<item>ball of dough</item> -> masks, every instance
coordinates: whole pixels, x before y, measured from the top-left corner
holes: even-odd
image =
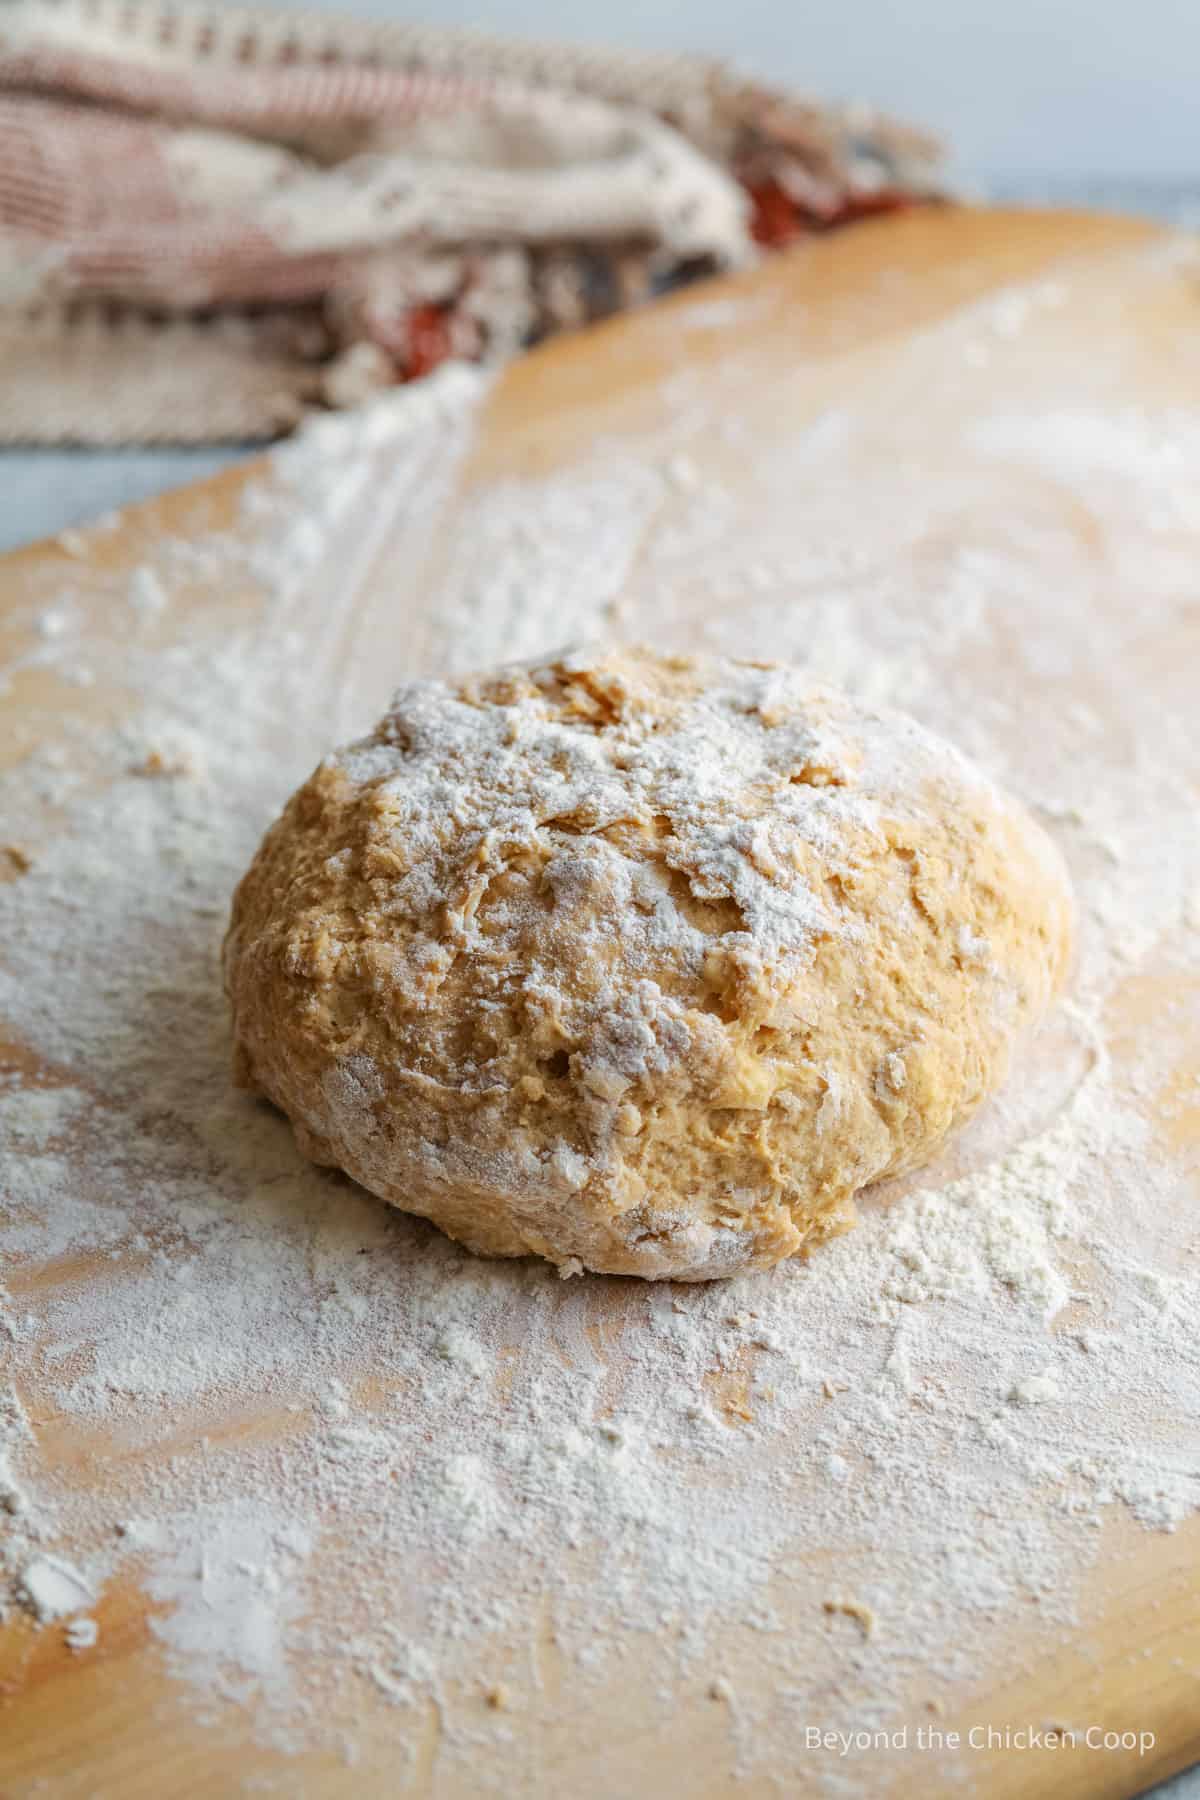
[[[487,1256],[541,1255],[559,1266],[692,1281],[773,1264],[853,1222],[853,1196],[867,1184],[924,1161],[1001,1079],[1013,1037],[1042,1013],[1065,975],[1073,926],[1069,883],[1057,852],[1031,818],[952,748],[905,717],[842,697],[784,666],[624,650],[571,655],[453,682],[411,681],[372,735],[323,761],[270,830],[237,893],[225,952],[239,1079],[288,1113],[303,1151]]]

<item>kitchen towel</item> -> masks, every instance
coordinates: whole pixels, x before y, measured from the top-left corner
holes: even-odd
[[[383,386],[418,378],[447,358],[492,359],[710,271],[733,268],[803,236],[941,193],[937,145],[860,107],[825,107],[773,90],[701,57],[598,51],[423,27],[167,0],[8,0],[0,9],[0,442],[199,442],[280,434],[311,408],[349,406]]]

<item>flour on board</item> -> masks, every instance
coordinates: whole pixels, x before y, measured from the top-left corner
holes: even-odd
[[[304,433],[250,495],[242,531],[145,546],[145,567],[123,588],[100,584],[109,636],[77,571],[70,594],[30,594],[30,646],[7,671],[89,669],[141,697],[132,723],[76,727],[3,778],[4,832],[31,854],[0,890],[0,1018],[34,1052],[33,1077],[0,1088],[6,1292],[0,1292],[0,1559],[9,1605],[46,1619],[97,1613],[119,1572],[141,1583],[166,1665],[205,1718],[248,1707],[252,1735],[281,1751],[330,1744],[355,1758],[367,1691],[401,1749],[436,1708],[442,1759],[470,1759],[474,1781],[513,1792],[564,1669],[581,1706],[606,1689],[635,1638],[643,1678],[628,1703],[630,1730],[658,1728],[686,1697],[725,1699],[741,1768],[775,1767],[806,1717],[852,1728],[898,1716],[911,1694],[985,1676],[999,1631],[1036,1610],[1041,1632],[1064,1634],[1111,1507],[1169,1531],[1200,1502],[1194,1456],[1154,1419],[1197,1422],[1197,1302],[1179,1180],[1146,1103],[1171,1077],[1185,981],[1197,970],[1197,861],[1184,686],[1111,688],[1136,636],[1126,608],[1097,601],[1096,539],[1079,521],[1119,468],[1146,546],[1138,619],[1169,623],[1185,600],[1163,518],[1140,499],[1200,424],[1172,413],[1100,435],[1090,463],[1078,415],[1094,377],[1057,358],[1054,429],[1015,402],[979,444],[897,454],[864,519],[852,398],[809,439],[755,447],[756,511],[717,464],[744,454],[737,367],[673,387],[645,440],[610,442],[564,473],[492,479],[475,496],[472,531],[438,550],[443,599],[422,643],[423,666],[458,668],[628,626],[737,653],[792,657],[870,697],[894,699],[957,739],[1040,808],[1069,856],[1084,909],[1078,1011],[1061,1016],[1023,1076],[943,1161],[867,1204],[857,1232],[769,1275],[691,1290],[558,1278],[538,1265],[485,1263],[300,1158],[280,1117],[230,1091],[218,955],[230,892],[268,818],[329,742],[369,721],[380,697],[326,672],[358,653],[338,636],[381,544],[397,559],[426,553],[470,438],[480,379],[468,374]],[[265,605],[185,654],[163,641],[175,606],[196,582],[260,594]],[[970,379],[975,320],[952,320],[913,351],[911,404],[937,407],[938,381]],[[1110,1064],[1101,1029],[1131,972],[1162,982],[1160,1033]],[[1015,507],[1002,465],[1049,459],[1062,500]],[[86,1472],[59,1459],[64,1427],[105,1434],[126,1453]],[[823,1610],[832,1593],[852,1596],[871,1632]],[[833,1585],[805,1560],[813,1543],[830,1552]],[[1067,667],[1090,704],[1058,704]]]

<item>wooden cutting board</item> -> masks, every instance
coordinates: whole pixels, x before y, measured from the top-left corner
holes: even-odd
[[[668,409],[685,412],[694,384],[727,384],[730,411],[753,428],[723,439],[684,426],[674,466],[682,484],[717,475],[738,490],[746,519],[778,543],[790,499],[759,476],[782,441],[818,441],[847,414],[860,451],[843,529],[853,543],[855,510],[874,506],[873,470],[890,481],[903,438],[950,443],[966,421],[1003,413],[1016,383],[1047,381],[1046,412],[1078,403],[1079,343],[1094,351],[1098,403],[1116,414],[1144,403],[1200,408],[1200,289],[1194,267],[1155,227],[1085,214],[932,212],[871,224],[534,353],[508,370],[490,396],[474,443],[421,554],[390,564],[388,530],[357,550],[353,616],[322,642],[351,713],[365,718],[387,691],[397,666],[430,668],[443,658],[438,586],[482,491],[497,479],[536,477],[659,428]],[[1069,1638],[1040,1636],[1028,1619],[987,1624],[989,1678],[947,1695],[933,1723],[946,1734],[984,1716],[996,1728],[1075,1719],[1154,1733],[1153,1751],[1044,1757],[1001,1746],[961,1762],[913,1754],[894,1792],[1124,1797],[1200,1757],[1200,1519],[1166,1535],[1142,1530],[1113,1508],[1100,1554],[1077,1596],[1078,1625]],[[273,1792],[307,1795],[468,1792],[430,1772],[423,1752],[402,1777],[367,1758],[356,1773],[324,1754],[290,1760],[201,1726],[168,1679],[136,1585],[118,1582],[97,1610],[103,1636],[96,1654],[73,1658],[56,1634],[15,1619],[0,1630],[0,1798],[168,1800],[229,1794],[256,1776]],[[0,565],[0,660],[29,649],[29,602],[66,584],[105,613],[156,540],[238,530],[242,490],[264,473],[257,465],[132,509],[103,528],[21,551]],[[611,1688],[606,1715],[581,1729],[563,1695],[556,1724],[539,1724],[546,1795],[714,1795],[777,1790],[731,1776],[724,1709],[681,1697],[668,1732],[635,1731],[606,1787],[594,1784],[600,1744],[621,1735],[625,1704],[639,1679],[636,1645]],[[120,720],[129,697],[109,684],[69,687],[37,663],[22,669],[0,704],[0,766],[61,737],[69,757],[82,754],[65,729],[72,720]],[[605,602],[604,620],[624,631],[696,632],[718,603],[695,579],[677,589],[659,566],[651,592],[640,586],[636,553]],[[163,649],[187,641],[200,656],[255,599],[250,593],[211,591],[196,572],[161,627]],[[961,377],[932,386],[928,415],[913,371],[927,345],[961,360]],[[973,544],[978,521],[951,510],[923,526],[925,544]],[[1151,986],[1127,993],[1113,1041],[1146,1026],[1160,1002]],[[1200,1069],[1200,1005],[1192,1008],[1190,1041],[1178,1046],[1176,1096]],[[1173,1125],[1181,1163],[1200,1143],[1200,1116],[1193,1110]],[[1062,344],[1072,389],[1054,392],[1054,344]],[[779,1770],[780,1792],[807,1791],[800,1764]],[[14,1294],[52,1277],[25,1267],[10,1273]],[[1200,579],[1200,517],[1182,530]],[[26,1045],[9,1043],[7,1057],[18,1068],[34,1065]],[[1195,634],[1176,645],[1197,675]],[[338,607],[336,582],[320,595],[325,612]],[[932,1723],[914,1695],[910,1726]],[[1123,529],[1118,505],[1105,524],[1111,540]],[[810,1627],[799,1617],[793,1624],[800,1648]],[[1033,457],[1028,482],[1045,481]]]

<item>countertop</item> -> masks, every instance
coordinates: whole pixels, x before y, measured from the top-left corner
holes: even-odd
[[[0,550],[47,536],[154,493],[204,477],[231,462],[252,454],[256,446],[230,444],[194,449],[136,449],[114,452],[63,450],[0,450]],[[1200,219],[1200,184],[1189,182],[1144,184],[1113,181],[1035,183],[1023,177],[1020,183],[1002,180],[987,184],[990,197],[1091,205],[1111,210],[1140,212],[1186,224]],[[1159,1800],[1200,1800],[1200,1765],[1153,1791]]]

